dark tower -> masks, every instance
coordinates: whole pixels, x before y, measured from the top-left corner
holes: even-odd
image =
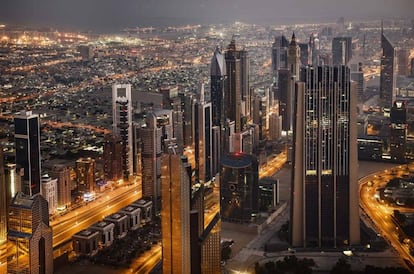
[[[351,96],[351,85],[349,68],[342,66],[336,67],[321,66],[317,67],[306,67],[301,70],[300,78],[296,85],[296,92],[294,142],[294,150],[292,174],[291,223],[291,242],[293,246],[318,247],[334,247],[358,244],[360,240],[359,211],[357,172],[357,162],[356,109],[356,96]]]

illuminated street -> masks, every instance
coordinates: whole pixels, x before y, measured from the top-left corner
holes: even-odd
[[[380,171],[362,178],[360,181],[360,205],[363,210],[370,218],[373,221],[375,229],[388,241],[392,248],[396,250],[402,260],[406,260],[413,264],[414,264],[414,260],[410,254],[408,245],[400,242],[398,236],[397,228],[391,218],[394,208],[380,202],[375,197],[376,188],[384,187],[389,180],[394,177],[402,177],[403,166],[396,166],[395,171],[396,169],[395,175],[391,175],[390,170]],[[408,211],[412,211],[414,209],[408,209]],[[401,206],[399,209],[402,210]]]

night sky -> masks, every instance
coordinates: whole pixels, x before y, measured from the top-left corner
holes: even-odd
[[[199,23],[228,23],[236,20],[249,23],[296,23],[335,21],[338,17],[342,16],[346,19],[375,19],[397,17],[405,17],[414,18],[414,0],[0,0],[0,23],[39,26],[55,27],[106,32],[116,31],[125,27],[177,25]]]

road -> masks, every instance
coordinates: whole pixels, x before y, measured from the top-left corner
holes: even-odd
[[[386,205],[378,201],[374,196],[377,188],[384,187],[389,180],[394,177],[402,177],[404,170],[404,166],[396,166],[393,172],[389,170],[380,171],[362,178],[359,182],[360,184],[360,205],[365,214],[369,216],[373,223],[375,228],[389,243],[397,252],[401,259],[409,261],[410,263],[414,265],[414,259],[410,254],[408,245],[400,242],[398,235],[398,229],[392,220],[391,216],[395,207]],[[399,207],[399,211],[414,211],[410,208],[404,209],[403,207]]]
[[[105,193],[105,195],[85,206],[79,208],[61,217],[56,218],[56,219],[50,222],[53,230],[53,237],[54,257],[58,256],[67,250],[68,247],[58,248],[63,244],[71,240],[73,235],[82,230],[101,220],[105,217],[118,211],[124,207],[141,198],[142,195],[140,182],[134,185],[122,186],[112,191]]]

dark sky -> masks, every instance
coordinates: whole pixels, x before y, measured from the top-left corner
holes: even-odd
[[[414,0],[0,0],[0,23],[58,27],[84,30],[115,31],[125,27],[144,26],[160,26],[193,23],[214,23],[231,22],[237,20],[250,23],[278,23],[334,21],[341,16],[351,19],[370,18],[410,17],[414,18]]]

